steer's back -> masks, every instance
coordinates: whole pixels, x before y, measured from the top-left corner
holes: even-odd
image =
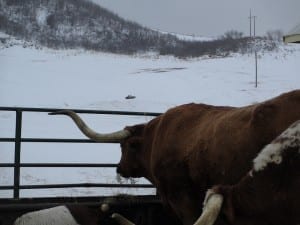
[[[223,106],[214,106],[202,104],[186,104],[169,110],[161,116],[157,123],[154,136],[152,149],[154,156],[153,158],[160,164],[164,161],[174,162],[175,161],[185,161],[190,178],[197,182],[201,182],[206,179],[208,183],[234,183],[250,169],[252,160],[262,148],[276,137],[292,123],[300,118],[300,90],[296,90],[282,95],[262,103],[239,108]],[[204,179],[203,175],[208,176]]]

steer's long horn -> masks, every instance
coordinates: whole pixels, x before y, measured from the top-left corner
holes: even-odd
[[[117,221],[120,225],[135,225],[135,224],[127,219],[121,215],[117,213],[113,213],[111,217]]]
[[[127,130],[121,130],[116,132],[104,134],[98,133],[93,130],[87,126],[83,120],[74,112],[70,110],[62,110],[55,112],[49,113],[49,115],[66,115],[71,117],[79,129],[89,138],[95,141],[100,142],[115,142],[117,143],[131,135],[129,131]]]
[[[213,225],[215,222],[219,214],[220,210],[222,206],[223,200],[223,196],[220,194],[214,193],[213,191],[209,190],[208,191],[204,202],[204,206],[202,214],[194,224],[195,225]]]

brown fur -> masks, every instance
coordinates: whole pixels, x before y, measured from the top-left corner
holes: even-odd
[[[252,177],[249,172],[243,179],[235,185],[231,186],[217,186],[213,188],[214,192],[222,194],[224,198],[224,202],[216,225],[225,220],[229,225],[280,225],[284,224],[289,225],[296,225],[300,224],[300,197],[299,193],[300,187],[300,160],[299,147],[295,148],[289,148],[284,152],[282,161],[279,165],[274,163],[267,166],[264,170],[257,172],[252,172]]]
[[[300,89],[282,95],[262,103],[239,108],[222,106],[214,106],[202,104],[187,104],[170,109],[165,113],[145,124],[125,128],[132,132],[132,136],[121,142],[122,156],[117,171],[127,177],[146,177],[155,185],[163,201],[177,216],[185,225],[190,225],[198,218],[201,213],[203,199],[206,190],[215,184],[225,184],[229,185],[237,183],[251,168],[253,159],[261,149],[295,121],[300,119]]]

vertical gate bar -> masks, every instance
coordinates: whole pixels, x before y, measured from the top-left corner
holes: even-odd
[[[19,109],[17,109],[16,112],[16,121],[15,140],[15,150],[14,174],[14,199],[19,199],[19,195],[20,179],[20,166],[21,148],[21,138],[22,120],[22,111]]]

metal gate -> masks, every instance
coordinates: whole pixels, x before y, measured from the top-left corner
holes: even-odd
[[[34,143],[38,142],[53,143],[96,143],[92,141],[87,139],[67,139],[45,138],[22,138],[22,116],[24,112],[38,112],[45,113],[54,112],[63,109],[51,108],[39,108],[5,107],[0,107],[0,111],[8,111],[15,112],[15,136],[12,138],[0,137],[0,142],[10,142],[14,143],[14,163],[0,163],[0,168],[13,168],[14,174],[13,185],[1,185],[0,181],[0,190],[13,190],[13,200],[20,200],[20,189],[38,189],[61,188],[86,187],[106,187],[113,188],[117,187],[122,188],[153,188],[152,184],[123,184],[101,183],[87,183],[65,184],[30,185],[20,185],[20,169],[26,167],[36,168],[47,167],[60,167],[64,168],[69,167],[116,167],[116,164],[105,164],[73,163],[21,163],[21,155],[22,143],[26,142],[30,142]],[[161,113],[147,112],[138,112],[118,111],[92,110],[70,109],[78,113],[93,114],[98,114],[138,116],[157,116]]]

